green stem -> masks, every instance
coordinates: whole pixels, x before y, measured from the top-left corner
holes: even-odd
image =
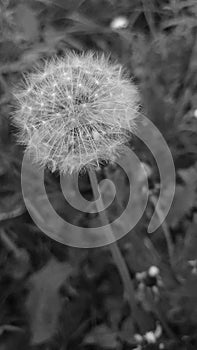
[[[128,268],[123,257],[119,248],[117,242],[114,242],[109,245],[110,250],[119,272],[123,282],[124,287],[125,295],[129,303],[130,307],[132,311],[132,315],[140,330],[140,315],[138,306],[135,299],[135,292],[132,280],[131,280]],[[96,203],[97,209],[99,213],[103,226],[106,226],[106,232],[108,236],[114,239],[114,235],[110,225],[108,218],[104,209],[104,204],[100,193],[98,187],[98,183],[96,175],[94,169],[88,169],[89,176],[92,189],[95,200],[99,197],[99,199]]]

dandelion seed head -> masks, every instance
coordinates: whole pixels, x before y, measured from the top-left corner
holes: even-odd
[[[88,164],[96,167],[100,161],[114,160],[118,154],[121,146],[131,136],[127,133],[134,130],[138,113],[139,102],[138,93],[136,87],[129,79],[120,65],[113,63],[103,55],[99,55],[89,52],[78,55],[73,53],[68,53],[65,57],[59,58],[55,57],[37,66],[33,72],[27,73],[21,83],[14,89],[15,104],[13,119],[19,130],[19,141],[27,146],[27,149],[40,164],[47,166],[53,171],[57,170],[62,173],[78,171]]]

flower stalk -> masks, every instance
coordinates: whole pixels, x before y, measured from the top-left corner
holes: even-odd
[[[124,286],[125,298],[127,299],[130,306],[133,318],[140,329],[140,320],[139,309],[135,299],[135,293],[133,284],[129,273],[128,268],[119,248],[117,242],[115,242],[111,244],[110,243],[109,247],[114,261],[120,274]],[[106,230],[107,235],[113,238],[114,236],[113,232],[109,223],[108,218],[104,209],[104,205],[101,194],[98,188],[98,183],[95,171],[93,168],[89,168],[88,171],[90,181],[95,201],[99,196],[99,200],[95,202],[102,222],[103,230]],[[107,226],[107,228],[104,227]]]

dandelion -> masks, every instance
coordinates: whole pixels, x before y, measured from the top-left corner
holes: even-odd
[[[135,127],[135,121],[138,109],[138,95],[137,90],[124,71],[121,65],[112,63],[105,56],[88,53],[79,55],[70,52],[63,58],[54,58],[35,68],[33,72],[25,74],[22,83],[14,90],[15,104],[15,110],[13,116],[13,120],[19,128],[19,139],[21,143],[26,145],[27,149],[40,164],[48,167],[53,171],[57,170],[62,173],[78,171],[88,164],[97,167],[101,161],[113,160],[121,150],[121,145],[127,141],[129,136],[128,131],[132,131]]]
[[[61,58],[56,57],[39,65],[31,72],[26,74],[22,82],[14,91],[15,101],[15,110],[13,114],[13,121],[18,126],[20,142],[25,145],[28,152],[33,156],[34,160],[52,171],[57,171],[62,174],[78,172],[83,169],[88,169],[90,181],[95,199],[98,193],[98,184],[96,175],[93,168],[98,166],[102,161],[114,160],[121,151],[121,147],[130,137],[130,132],[134,131],[139,104],[138,93],[136,88],[127,75],[121,65],[113,63],[103,55],[99,55],[89,52],[78,55],[70,53]],[[135,298],[134,286],[131,280],[127,266],[116,242],[110,246],[111,252],[123,281],[126,295],[128,299],[133,313],[133,317],[140,327],[139,313]],[[104,206],[101,196],[96,204],[105,232],[110,236],[110,240],[114,242],[114,236],[107,217],[104,211]]]
[[[81,169],[87,169],[95,200],[99,192],[97,179],[94,169],[103,161],[113,161],[121,152],[121,146],[129,140],[130,134],[135,130],[138,113],[139,101],[137,89],[120,64],[113,63],[103,55],[99,55],[89,52],[78,55],[69,52],[65,57],[60,58],[56,57],[39,64],[30,72],[24,75],[22,82],[15,88],[13,93],[15,100],[12,120],[17,125],[19,141],[26,146],[26,150],[30,153],[34,160],[52,171],[57,171],[63,175],[67,173],[80,172]],[[123,256],[118,246],[104,208],[101,192],[96,204],[100,217],[104,234],[109,235],[109,241],[114,242],[110,247],[111,253],[123,281],[125,293],[132,311],[132,316],[140,331],[141,319],[140,307],[136,302],[136,296],[135,289]],[[155,343],[155,335],[149,331],[146,335],[146,340],[150,343]]]

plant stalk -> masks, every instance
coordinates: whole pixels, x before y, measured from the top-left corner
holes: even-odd
[[[129,271],[125,261],[118,246],[117,241],[109,245],[113,259],[115,262],[121,277],[124,286],[125,296],[127,299],[131,309],[133,318],[137,324],[140,330],[140,315],[138,306],[135,299],[135,293],[133,283],[130,277]],[[96,175],[94,169],[88,169],[89,176],[92,189],[95,201],[98,197],[100,199],[96,203],[97,209],[99,213],[101,221],[103,226],[107,226],[106,231],[107,235],[114,239],[114,235],[109,222],[108,218],[104,209],[104,204],[102,199],[101,194],[98,188],[98,183]]]

